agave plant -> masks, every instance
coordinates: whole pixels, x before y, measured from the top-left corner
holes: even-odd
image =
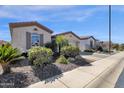
[[[4,72],[8,71],[9,65],[11,62],[15,62],[14,61],[23,59],[23,56],[22,58],[21,54],[18,49],[14,48],[10,45],[7,44],[5,45],[0,46],[0,64],[2,65]]]

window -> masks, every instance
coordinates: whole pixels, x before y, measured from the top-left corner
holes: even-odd
[[[31,42],[32,46],[39,46],[40,44],[40,35],[33,33],[32,32],[31,38]]]
[[[76,41],[76,47],[79,47],[79,43],[80,42]]]

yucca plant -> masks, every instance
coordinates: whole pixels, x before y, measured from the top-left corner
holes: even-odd
[[[23,59],[24,57],[21,56],[21,54],[18,49],[12,47],[11,45],[6,44],[1,46],[0,47],[0,64],[2,65],[4,72],[4,73],[9,71],[9,65],[11,62],[15,62],[14,61]]]

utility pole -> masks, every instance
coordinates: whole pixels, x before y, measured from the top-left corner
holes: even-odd
[[[111,5],[109,5],[109,54],[111,54],[111,42],[112,44],[111,39]]]

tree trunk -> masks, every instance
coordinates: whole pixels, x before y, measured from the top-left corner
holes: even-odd
[[[2,63],[1,65],[3,70],[3,74],[8,73],[10,73],[10,68],[9,64],[6,64]]]

